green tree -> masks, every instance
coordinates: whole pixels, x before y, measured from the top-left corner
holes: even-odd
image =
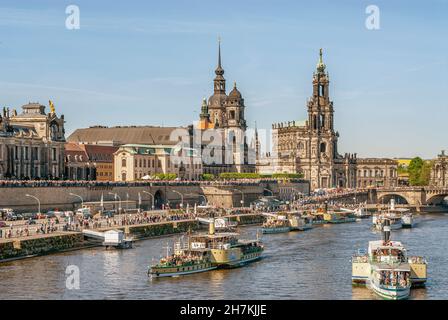
[[[216,179],[215,175],[211,174],[202,174],[202,180],[208,181],[212,181]]]
[[[420,177],[420,182],[419,180],[421,186],[425,186],[429,185],[431,171],[432,169],[432,162],[430,161],[425,161],[422,167]]]
[[[424,163],[422,159],[420,157],[416,157],[411,160],[411,161],[408,167],[409,179],[409,184],[413,186],[415,185],[419,185],[421,172]]]
[[[423,161],[420,157],[416,157],[411,160],[408,168],[409,178],[409,184],[412,186],[424,186],[429,184],[430,174],[432,165],[431,161]]]

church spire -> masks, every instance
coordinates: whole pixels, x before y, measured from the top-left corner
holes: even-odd
[[[326,66],[323,61],[323,52],[322,47],[319,52],[319,60],[317,66],[317,72],[320,73],[324,73]]]
[[[221,57],[221,38],[218,38],[218,65],[215,71],[216,75],[219,76],[223,76],[224,72],[224,69],[222,68]]]
[[[214,80],[214,93],[217,94],[224,94],[224,96],[226,91],[225,86],[225,78],[223,77],[224,73],[224,69],[222,68],[221,59],[221,40],[219,37],[218,42],[218,65],[215,71],[216,76]]]

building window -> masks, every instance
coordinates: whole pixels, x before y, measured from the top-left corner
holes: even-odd
[[[127,166],[126,161],[126,160],[124,157],[122,160],[122,167],[126,167]]]
[[[320,151],[321,153],[325,153],[326,151],[326,145],[323,141],[320,145]]]

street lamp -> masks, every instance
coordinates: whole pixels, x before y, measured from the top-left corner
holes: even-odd
[[[119,200],[119,207],[118,209],[120,215],[122,210],[121,201],[121,197],[116,193],[109,192],[110,195],[113,195],[115,200],[118,198]]]
[[[242,199],[240,203],[241,203],[241,207],[245,206],[244,205],[244,192],[242,190],[236,189],[232,189],[235,191],[237,191],[241,193],[242,195]]]
[[[81,201],[81,209],[83,206],[83,198],[79,195],[73,193],[69,193],[69,195],[76,197],[78,197]]]
[[[149,195],[150,195],[152,200],[152,210],[156,209],[155,208],[155,202],[154,195],[151,193],[147,191],[143,191],[141,192]]]
[[[36,197],[29,194],[24,195],[27,197],[30,197],[36,200],[37,200],[38,204],[38,214],[42,213],[41,212],[41,205],[40,200]]]
[[[180,205],[182,209],[183,207],[184,199],[183,194],[177,191],[173,190],[171,190],[172,192],[180,195],[181,197],[181,203]]]

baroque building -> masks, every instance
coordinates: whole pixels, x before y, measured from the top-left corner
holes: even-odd
[[[260,159],[258,168],[265,171],[270,167],[274,172],[289,173],[302,173],[304,179],[309,180],[311,189],[339,187],[352,188],[371,185],[378,181],[369,176],[370,180],[357,179],[357,171],[358,165],[369,166],[374,165],[376,170],[384,173],[382,185],[386,186],[395,185],[396,177],[396,162],[389,159],[368,159],[364,160],[358,159],[356,153],[352,154],[347,153],[340,155],[338,148],[339,133],[334,129],[334,106],[331,100],[329,87],[330,79],[324,63],[321,49],[317,66],[312,79],[312,95],[307,102],[308,119],[302,122],[294,121],[272,124],[272,133],[274,157],[265,157]],[[388,167],[393,165],[389,161],[395,162],[395,166],[392,170]],[[391,171],[393,175],[389,178]]]
[[[445,154],[445,151],[442,151],[437,157],[437,158],[433,160],[432,168],[430,178],[430,185],[436,187],[448,187],[448,155]]]
[[[201,158],[194,149],[186,148],[182,150],[176,146],[170,145],[143,145],[127,144],[121,146],[114,154],[114,173],[115,181],[131,181],[151,179],[159,174],[176,174],[178,178],[189,180],[199,180],[203,172]]]
[[[114,154],[118,149],[118,147],[112,146],[95,145],[74,143],[68,141],[65,145],[65,177],[69,180],[85,180],[108,181],[114,181]]]
[[[50,112],[47,114],[44,106],[37,103],[32,103],[22,106],[22,113],[18,114],[14,109],[11,113],[9,108],[4,108],[0,118],[0,179],[62,179],[64,176],[64,145],[65,141],[64,116],[57,116],[53,103],[50,100]]]
[[[246,132],[247,126],[245,118],[245,106],[243,97],[235,82],[232,90],[227,95],[226,88],[226,81],[224,77],[224,69],[222,68],[221,53],[221,46],[219,41],[218,50],[218,63],[215,73],[213,84],[214,91],[208,100],[204,99],[202,103],[200,117],[196,130],[200,130],[201,143],[201,147],[204,165],[203,172],[217,175],[224,172],[255,172],[255,150],[248,145],[246,137]]]

